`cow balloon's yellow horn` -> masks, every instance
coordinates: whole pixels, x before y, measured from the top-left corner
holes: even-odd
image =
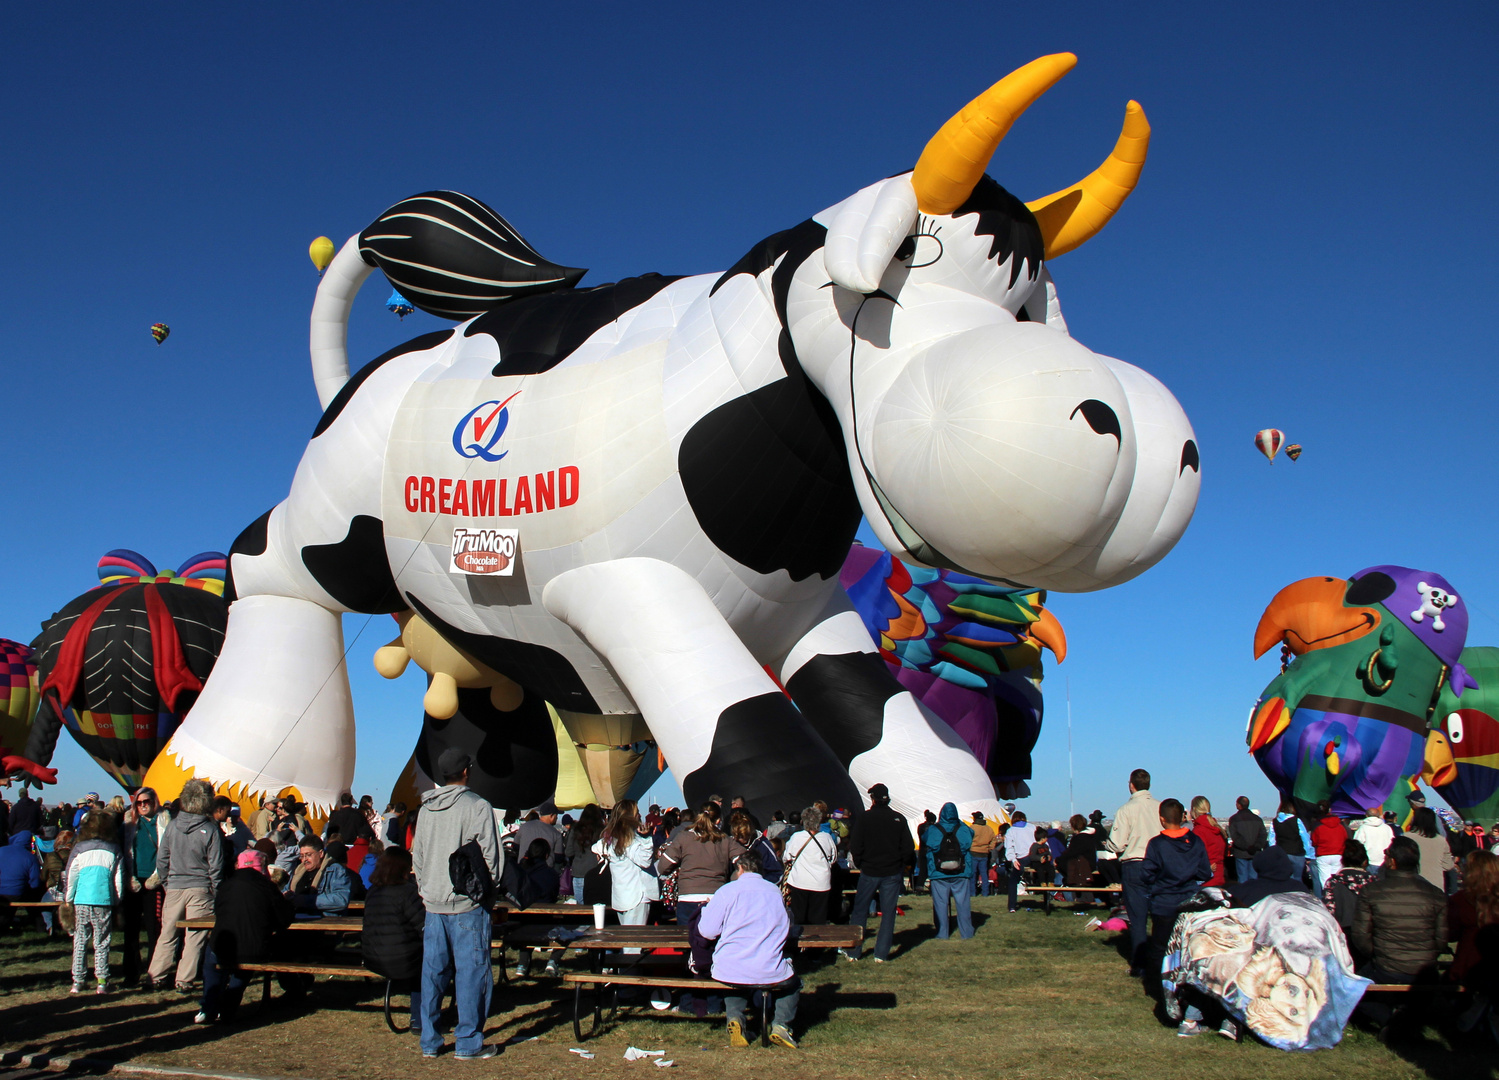
[[[1045,241],[1045,258],[1050,259],[1072,250],[1093,237],[1104,227],[1134,189],[1146,158],[1151,130],[1143,109],[1138,102],[1131,100],[1127,105],[1122,131],[1112,152],[1098,168],[1077,184],[1027,204],[1036,217]]]
[[[928,143],[916,165],[912,178],[920,211],[930,214],[951,214],[969,197],[996,149],[1018,117],[1077,63],[1075,54],[1061,53],[1038,58],[1008,75],[965,106],[939,129]]]

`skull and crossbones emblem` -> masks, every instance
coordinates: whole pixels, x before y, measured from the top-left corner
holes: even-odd
[[[1455,594],[1422,581],[1417,584],[1417,590],[1421,597],[1421,606],[1409,615],[1414,622],[1420,623],[1429,615],[1432,619],[1432,629],[1439,633],[1445,630],[1445,623],[1442,617],[1442,612],[1457,605],[1459,597]]]

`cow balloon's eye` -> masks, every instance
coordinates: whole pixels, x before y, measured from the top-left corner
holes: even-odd
[[[1447,735],[1450,743],[1455,744],[1461,743],[1464,737],[1463,720],[1459,713],[1454,712],[1448,715],[1446,723]]]
[[[921,268],[935,263],[943,255],[943,245],[937,235],[942,228],[923,216],[918,218],[915,230],[902,241],[895,253],[895,259],[906,263],[909,269]]]

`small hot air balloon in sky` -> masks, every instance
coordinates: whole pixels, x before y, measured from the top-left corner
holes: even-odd
[[[151,326],[150,331],[151,335],[159,346],[169,336],[170,332],[169,326],[163,323],[156,323]]]
[[[1271,463],[1282,446],[1284,439],[1283,433],[1278,429],[1269,428],[1259,431],[1256,435],[1254,441],[1256,447]]]
[[[320,236],[310,243],[308,251],[311,260],[321,276],[335,255],[335,245],[329,237]]]
[[[1289,459],[1294,462],[1301,456],[1303,449],[1300,444],[1291,444],[1285,447],[1285,451]]]
[[[405,316],[414,312],[415,308],[399,291],[394,290],[385,303],[388,310],[397,315],[403,320]]]

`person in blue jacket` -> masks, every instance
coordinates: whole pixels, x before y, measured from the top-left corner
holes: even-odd
[[[1180,800],[1166,799],[1159,804],[1160,833],[1148,841],[1142,863],[1140,882],[1147,894],[1151,925],[1145,966],[1150,979],[1158,981],[1179,907],[1194,895],[1203,884],[1213,876],[1206,845],[1197,834],[1185,827],[1185,810]]]
[[[13,901],[33,901],[40,895],[42,882],[40,860],[33,850],[33,833],[27,830],[20,830],[10,837],[8,844],[0,848],[0,897]]]
[[[932,901],[938,939],[948,939],[950,935],[949,902],[955,903],[958,929],[961,938],[968,939],[974,936],[971,914],[971,902],[974,880],[974,870],[970,849],[973,838],[973,830],[961,821],[955,803],[948,802],[943,805],[936,823],[928,827],[923,836]]]

